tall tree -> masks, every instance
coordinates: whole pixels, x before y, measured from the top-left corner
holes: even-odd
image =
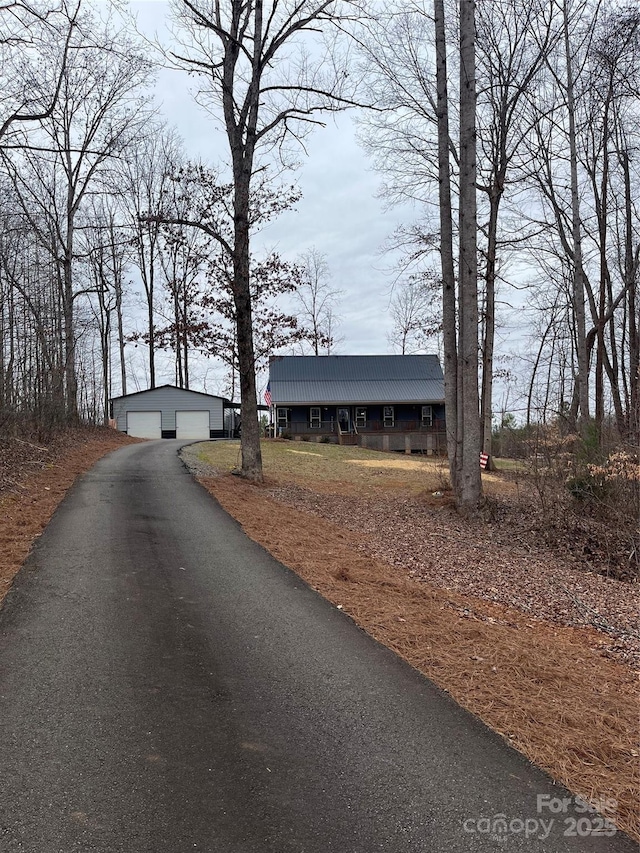
[[[637,330],[636,294],[637,290],[637,192],[629,171],[638,168],[626,154],[638,141],[638,67],[640,32],[637,8],[606,8],[598,2],[563,3],[555,3],[561,37],[547,59],[547,79],[530,98],[534,129],[526,171],[534,193],[526,194],[531,236],[527,238],[532,264],[543,273],[541,286],[550,291],[540,304],[549,307],[541,326],[550,332],[537,342],[540,348],[535,371],[553,356],[560,362],[549,366],[548,377],[558,388],[544,393],[544,399],[557,398],[557,409],[571,430],[591,431],[593,422],[602,442],[606,440],[609,411],[620,437],[625,440],[629,428],[631,367],[639,347],[627,347]],[[559,334],[554,318],[565,316],[569,334]],[[565,388],[567,378],[573,377],[573,387]]]
[[[407,199],[418,202],[426,224],[410,229],[417,239],[414,255],[428,259],[433,252],[440,251],[442,291],[442,322],[447,423],[447,443],[451,482],[459,509],[470,512],[482,499],[479,463],[478,358],[477,166],[476,161],[475,6],[472,0],[461,0],[456,14],[453,4],[435,0],[431,7],[420,1],[409,6],[397,3],[381,12],[361,40],[375,98],[385,111],[367,118],[366,146],[374,155],[376,165],[386,176],[383,192],[392,201]],[[457,96],[451,96],[448,66],[450,58],[458,71]],[[452,34],[459,49],[449,52],[447,42]],[[439,191],[437,208],[433,198],[436,185]],[[439,214],[437,225],[432,212],[437,209]]]
[[[101,24],[87,15],[78,25],[72,51],[63,72],[59,97],[50,116],[41,122],[36,145],[33,139],[18,157],[0,151],[23,212],[41,245],[52,250],[59,271],[63,317],[66,417],[70,422],[78,418],[77,396],[75,307],[77,298],[83,291],[74,278],[76,255],[76,230],[87,194],[113,171],[115,162],[124,156],[127,148],[145,126],[146,115],[142,103],[141,87],[150,80],[151,66],[140,50],[123,31],[115,31],[110,23]],[[57,56],[57,49],[52,45],[52,55]],[[49,235],[56,235],[53,244]]]
[[[622,227],[622,209],[626,207],[626,188],[624,174],[624,157],[616,156],[617,134],[627,135],[631,124],[638,115],[637,104],[640,91],[640,9],[631,8],[606,11],[595,25],[595,37],[590,49],[585,71],[589,81],[585,101],[580,160],[588,176],[588,186],[592,197],[593,225],[585,223],[586,238],[594,244],[597,255],[597,283],[594,287],[585,273],[585,282],[593,329],[587,332],[587,349],[595,336],[595,361],[594,414],[598,435],[604,440],[605,414],[605,380],[607,380],[619,436],[625,439],[628,428],[623,399],[624,377],[621,367],[625,360],[621,340],[627,332],[633,338],[633,330],[620,315],[618,308],[627,300],[627,291],[636,289],[623,273],[623,263],[616,272],[616,259],[626,255],[626,228]]]
[[[173,53],[177,63],[200,78],[199,102],[222,118],[229,152],[233,189],[233,233],[229,242],[219,234],[219,241],[233,260],[232,293],[234,298],[241,393],[242,440],[242,475],[253,480],[262,480],[262,462],[257,407],[250,271],[250,199],[252,182],[262,156],[276,151],[284,164],[292,166],[290,142],[298,140],[313,126],[321,123],[317,115],[324,111],[342,109],[353,103],[346,63],[333,44],[324,48],[315,35],[331,31],[335,35],[339,25],[359,11],[358,1],[304,0],[287,5],[275,0],[228,0],[214,4],[201,0],[174,0],[173,8],[182,34],[182,48]]]
[[[297,262],[300,268],[300,275],[297,282],[295,297],[300,332],[305,335],[304,340],[309,344],[314,355],[319,355],[323,352],[330,356],[335,344],[335,332],[337,324],[335,311],[340,295],[340,291],[332,287],[329,268],[326,256],[313,247],[298,257]]]
[[[461,404],[458,409],[458,418],[461,422],[461,440],[462,462],[459,469],[460,475],[458,498],[459,508],[473,511],[482,499],[482,487],[479,463],[481,444],[478,386],[478,266],[477,243],[477,199],[476,127],[475,4],[474,0],[460,0],[460,87],[459,91],[460,123],[459,234],[459,378]]]
[[[575,76],[572,39],[571,35],[573,28],[569,6],[569,0],[562,1],[564,55],[565,61],[564,78],[557,74],[556,78],[565,92],[567,109],[571,199],[571,230],[573,261],[573,306],[575,321],[576,349],[577,353],[577,399],[584,430],[590,418],[589,407],[589,364],[587,352],[586,331],[585,288],[582,249],[582,229],[580,209],[580,197],[578,181],[578,158],[576,121]]]
[[[424,351],[429,341],[437,336],[441,329],[441,305],[436,305],[439,301],[435,289],[440,286],[440,277],[420,275],[415,275],[401,280],[395,286],[389,309],[389,313],[393,326],[388,339],[390,344],[403,355]]]
[[[0,144],[12,128],[24,128],[50,117],[58,101],[80,10],[81,0],[69,4],[65,0],[53,6],[27,0],[1,0],[0,5]]]
[[[163,125],[152,123],[148,128],[145,136],[119,167],[122,174],[126,208],[133,234],[134,262],[139,271],[143,287],[146,316],[146,329],[144,338],[148,346],[149,387],[154,388],[156,384],[156,331],[158,303],[158,289],[162,282],[161,258],[162,244],[162,223],[152,216],[166,205],[172,194],[172,178],[182,164],[181,144],[174,131]]]
[[[559,31],[553,9],[545,1],[500,0],[502,2],[478,5],[478,76],[481,84],[478,102],[478,146],[480,151],[478,175],[478,187],[486,196],[486,222],[482,226],[484,245],[482,249],[484,290],[482,296],[482,355],[481,414],[483,437],[483,451],[492,459],[494,354],[496,321],[496,291],[501,250],[510,244],[510,238],[501,233],[501,211],[509,182],[515,180],[513,165],[518,162],[523,140],[529,131],[526,109],[528,98],[533,96],[538,78],[551,49],[558,40]]]
[[[414,253],[421,253],[427,266],[434,249],[436,185],[441,203],[446,195],[457,204],[459,157],[457,142],[459,107],[457,98],[448,98],[446,75],[448,61],[457,71],[459,58],[452,49],[447,56],[446,41],[455,38],[457,18],[453,2],[443,2],[431,7],[424,2],[388,6],[363,42],[368,66],[377,99],[387,110],[365,117],[364,141],[384,179],[382,194],[391,201],[416,200],[425,225],[405,230],[415,238]],[[480,35],[477,41],[478,71],[477,117],[478,129],[478,243],[481,263],[478,270],[482,307],[482,411],[485,452],[491,452],[497,271],[506,269],[504,255],[513,253],[513,228],[503,229],[504,200],[510,193],[527,128],[523,113],[556,32],[551,25],[554,19],[545,1],[499,0],[479,5],[477,21]],[[451,228],[451,259],[456,254],[458,235],[456,221]],[[453,281],[453,259],[443,281]],[[438,223],[446,245],[448,237],[442,230],[444,219]],[[447,97],[446,121],[442,104]]]
[[[128,225],[120,221],[117,200],[105,194],[91,198],[85,218],[88,223],[82,228],[81,241],[81,251],[87,262],[89,281],[87,285],[88,295],[98,331],[101,362],[102,408],[102,420],[107,426],[109,417],[109,402],[112,395],[112,344],[114,325],[117,342],[121,393],[126,394],[126,367],[124,355],[123,296],[125,288],[125,270],[130,254],[130,235]],[[101,397],[95,393],[96,403]]]
[[[440,254],[442,277],[443,333],[446,427],[450,477],[452,489],[457,500],[461,487],[461,431],[458,425],[461,417],[457,329],[456,284],[454,264],[453,219],[451,183],[449,109],[445,13],[443,0],[434,0],[434,25],[436,56],[437,128],[437,153],[439,196]]]

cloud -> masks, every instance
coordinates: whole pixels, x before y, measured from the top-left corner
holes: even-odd
[[[354,124],[349,112],[326,117],[327,126],[316,130],[305,142],[307,157],[301,152],[300,169],[283,175],[283,180],[298,183],[304,195],[296,207],[265,228],[254,240],[254,250],[277,250],[290,261],[312,246],[327,256],[333,284],[345,293],[337,313],[340,320],[341,352],[359,354],[389,352],[387,338],[391,325],[387,314],[393,257],[380,255],[384,242],[401,222],[411,221],[414,212],[408,207],[385,212],[381,201],[376,196],[379,180],[357,142]],[[216,165],[227,158],[226,140],[219,124],[194,102],[190,90],[193,80],[184,72],[161,69],[156,93],[162,115],[177,128],[190,156]],[[139,0],[130,5],[137,17],[139,30],[149,39],[167,40],[170,34],[166,26],[169,4],[158,0]]]

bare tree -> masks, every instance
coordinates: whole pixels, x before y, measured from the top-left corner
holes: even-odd
[[[552,349],[560,363],[548,372],[549,380],[565,382],[567,375],[573,378],[573,388],[552,393],[559,401],[558,411],[572,430],[581,429],[584,437],[597,433],[603,441],[609,405],[620,438],[627,438],[631,411],[632,363],[637,364],[637,212],[637,197],[630,171],[637,167],[626,155],[638,140],[638,58],[640,30],[637,9],[607,9],[598,3],[555,4],[561,23],[561,39],[547,59],[547,81],[539,87],[531,106],[534,132],[529,153],[528,178],[539,197],[527,194],[531,237],[527,239],[533,264],[544,272],[545,287],[557,291],[541,303],[553,307],[541,325],[549,330],[537,364],[543,364]],[[560,311],[571,334],[559,335],[552,318]],[[589,419],[594,401],[595,421]]]
[[[459,344],[458,348],[460,396],[461,403],[458,409],[458,418],[462,420],[461,435],[462,462],[460,469],[458,506],[465,511],[474,510],[483,498],[479,462],[481,443],[478,386],[478,277],[476,185],[477,181],[476,142],[475,0],[460,0],[460,147],[459,212]]]
[[[419,275],[405,278],[395,285],[389,311],[393,326],[388,338],[390,344],[403,355],[426,350],[429,340],[437,336],[441,329],[441,306],[434,290],[440,285],[440,279],[433,276],[428,280]]]
[[[383,192],[392,202],[407,198],[419,202],[425,214],[425,226],[413,229],[416,238],[415,257],[440,252],[442,292],[442,318],[448,451],[451,483],[460,510],[472,511],[482,499],[479,463],[478,326],[477,203],[475,49],[475,6],[472,0],[462,0],[457,11],[443,0],[436,0],[428,9],[425,3],[397,4],[381,13],[361,40],[376,102],[386,109],[368,118],[365,145],[373,154],[376,165],[386,176]],[[452,53],[459,75],[458,97],[450,97],[447,41],[451,33],[460,50]],[[432,222],[434,209],[438,211],[438,220]],[[437,206],[433,197],[437,186]]]
[[[492,462],[494,351],[496,320],[496,292],[500,254],[511,242],[510,237],[501,233],[501,207],[509,182],[515,180],[513,165],[518,162],[522,149],[522,140],[530,132],[526,108],[528,99],[533,96],[539,74],[559,35],[553,10],[546,2],[514,0],[504,0],[498,3],[478,5],[478,74],[480,85],[478,112],[479,163],[479,188],[486,196],[487,216],[482,228],[485,244],[482,250],[484,289],[482,296],[482,359],[481,414],[483,433],[483,450]]]
[[[103,180],[145,125],[146,115],[141,100],[141,88],[149,79],[151,65],[123,32],[115,32],[107,22],[102,28],[92,19],[86,16],[76,30],[78,42],[74,42],[63,73],[59,97],[50,116],[41,122],[37,138],[30,136],[28,147],[19,148],[17,152],[0,151],[22,211],[41,246],[52,251],[60,279],[64,352],[64,374],[67,420],[74,421],[78,415],[77,397],[75,308],[77,299],[87,289],[75,282],[76,232],[85,199],[93,187]],[[93,32],[89,42],[83,41],[85,31]],[[52,56],[57,57],[56,45],[51,45]]]
[[[0,4],[0,143],[12,127],[24,127],[50,117],[58,102],[82,0],[69,4],[65,0],[53,7],[37,2],[24,2],[20,0],[3,0]],[[51,44],[55,45],[55,56],[51,54]]]
[[[569,6],[569,0],[563,0],[562,7],[565,60],[564,79],[557,73],[556,80],[564,91],[566,98],[568,125],[568,138],[570,165],[571,207],[571,230],[573,261],[573,306],[575,321],[577,360],[577,397],[581,417],[585,426],[589,422],[589,366],[586,341],[585,293],[584,274],[582,259],[582,232],[580,210],[580,198],[578,182],[578,159],[576,131],[575,76],[571,34],[573,27]]]
[[[453,218],[450,156],[449,105],[444,0],[434,0],[434,28],[436,55],[437,127],[437,153],[439,196],[440,251],[442,278],[443,332],[446,427],[450,477],[452,489],[457,499],[461,486],[461,430],[459,425],[461,416],[461,391],[459,378],[456,285],[454,262]]]
[[[143,287],[146,313],[146,330],[144,336],[148,346],[149,386],[154,389],[156,382],[156,335],[158,288],[162,283],[161,257],[162,243],[161,239],[162,223],[149,214],[155,214],[165,206],[172,193],[172,179],[182,164],[181,144],[174,131],[160,124],[153,123],[148,127],[144,138],[121,164],[126,208],[133,235],[134,253],[134,264],[138,268]]]
[[[157,332],[157,339],[162,342],[169,342],[175,354],[176,385],[189,389],[190,377],[190,355],[192,347],[203,341],[209,330],[209,326],[202,313],[201,299],[207,270],[211,259],[212,242],[201,229],[185,226],[165,224],[162,229],[160,247],[160,263],[164,277],[168,310],[167,325]],[[186,189],[175,173],[169,183],[162,202],[164,210],[181,219],[198,219],[201,208],[197,191],[193,191],[193,183]],[[205,187],[198,187],[202,193]]]
[[[289,143],[297,141],[314,125],[320,124],[319,114],[353,105],[352,86],[345,61],[333,44],[323,49],[317,35],[324,32],[336,34],[338,25],[360,11],[357,1],[301,0],[294,4],[282,4],[276,0],[233,0],[213,4],[200,0],[174,0],[174,10],[181,33],[182,46],[174,54],[177,63],[201,80],[198,96],[200,103],[222,120],[228,145],[234,193],[233,206],[233,231],[231,242],[219,235],[218,240],[234,261],[232,286],[235,309],[241,392],[242,442],[242,475],[253,480],[262,480],[262,464],[257,407],[250,273],[250,188],[262,155],[278,152],[281,162],[291,165]]]
[[[638,117],[637,103],[640,92],[640,12],[636,7],[604,13],[597,25],[586,68],[589,80],[585,101],[580,160],[587,174],[593,209],[593,225],[585,221],[585,239],[594,242],[598,268],[597,283],[594,287],[585,273],[585,282],[593,329],[587,332],[587,350],[595,332],[595,423],[599,436],[603,438],[605,418],[605,379],[607,380],[619,435],[624,440],[628,431],[628,419],[623,401],[625,374],[620,368],[625,359],[621,341],[627,333],[633,339],[636,322],[634,307],[619,327],[620,313],[618,309],[628,300],[628,293],[635,290],[633,278],[625,274],[626,261],[619,263],[634,247],[627,245],[628,233],[627,226],[621,227],[622,211],[627,209],[627,186],[625,178],[625,157],[617,155],[618,139],[627,137],[632,124]]]
[[[29,224],[16,210],[16,201],[9,188],[3,185],[0,227],[0,357],[0,423],[4,429],[34,430],[39,437],[46,438],[50,431],[65,423],[65,409],[63,377],[64,356],[59,319],[61,315],[57,271],[49,252],[33,240]]]
[[[331,287],[330,272],[326,256],[315,248],[311,248],[298,257],[297,262],[301,270],[295,294],[299,331],[305,335],[304,339],[308,342],[314,355],[319,355],[323,352],[330,355],[336,342],[335,337],[337,323],[335,312],[341,292]]]
[[[116,195],[110,196],[105,193],[102,197],[93,196],[85,213],[86,223],[81,230],[82,255],[86,260],[89,281],[87,294],[98,332],[101,364],[101,374],[102,400],[96,392],[93,397],[101,403],[100,419],[107,425],[109,417],[109,402],[112,395],[112,347],[114,328],[117,341],[121,393],[126,395],[126,366],[124,354],[123,296],[125,288],[126,267],[130,254],[130,233],[126,223],[121,223]]]

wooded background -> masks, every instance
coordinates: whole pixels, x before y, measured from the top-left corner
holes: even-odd
[[[524,402],[514,416],[516,425],[550,425],[606,448],[639,443],[640,95],[640,8],[635,4],[574,0],[464,0],[369,5],[363,2],[226,2],[213,9],[201,1],[175,0],[168,11],[174,38],[162,48],[139,35],[125,11],[84,1],[41,3],[0,1],[0,426],[3,431],[32,429],[40,435],[76,422],[107,423],[109,397],[133,390],[130,348],[145,347],[149,387],[155,387],[158,354],[171,356],[175,385],[190,388],[194,364],[207,357],[224,366],[226,379],[218,392],[243,401],[243,423],[257,426],[243,439],[244,473],[259,477],[255,374],[278,352],[349,353],[349,341],[339,339],[340,299],[324,254],[304,245],[296,258],[252,251],[255,232],[295,204],[300,196],[288,173],[299,161],[308,134],[331,112],[350,110],[357,116],[363,148],[381,177],[383,195],[390,206],[411,200],[419,216],[392,235],[389,245],[402,253],[391,301],[389,347],[398,352],[441,351],[447,373],[451,455],[475,460],[479,442],[488,454],[501,419],[494,414],[495,380],[516,384]],[[220,134],[229,157],[214,163],[187,158],[178,128],[158,118],[152,95],[155,76],[161,64],[184,69],[196,80],[197,102],[213,117],[212,134]],[[494,359],[505,303],[522,305],[523,365],[515,378]]]

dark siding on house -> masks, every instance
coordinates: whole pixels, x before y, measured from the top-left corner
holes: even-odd
[[[325,434],[337,430],[338,408],[349,408],[352,422],[355,422],[355,409],[363,407],[352,405],[343,407],[335,406],[330,407],[320,406],[321,412],[321,428],[314,428],[310,426],[310,406],[301,406],[279,407],[288,409],[291,432],[296,433]],[[394,427],[385,429],[396,431],[430,429],[422,426],[422,404],[406,404],[400,403],[394,405]],[[365,427],[358,427],[358,432],[384,430],[383,419],[384,407],[389,404],[365,405],[367,416]],[[433,424],[431,430],[440,430],[444,428],[445,411],[443,404],[424,404],[432,407]]]

